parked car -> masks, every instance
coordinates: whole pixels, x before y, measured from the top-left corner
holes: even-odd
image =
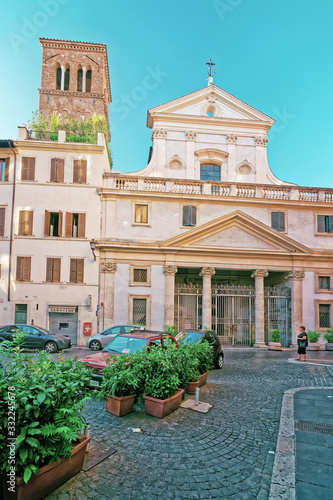
[[[59,350],[67,349],[72,347],[72,343],[69,337],[62,335],[54,334],[42,327],[18,324],[8,325],[0,327],[0,342],[5,340],[12,341],[15,333],[26,332],[27,334],[22,341],[22,347],[26,348],[39,350],[43,349],[49,353],[53,353]]]
[[[145,347],[148,349],[152,346],[160,346],[164,347],[165,340],[168,339],[178,346],[178,343],[173,336],[163,332],[145,331],[135,331],[130,333],[120,334],[114,337],[108,345],[104,348],[102,352],[86,356],[80,359],[91,371],[91,385],[98,387],[103,379],[102,370],[106,367],[108,358],[115,355],[119,355],[123,353],[128,354],[138,351]]]
[[[128,333],[134,330],[144,330],[144,327],[140,325],[118,325],[109,328],[105,330],[90,337],[86,342],[86,346],[92,350],[100,350],[108,345],[113,338],[117,335],[123,333]]]
[[[205,340],[214,348],[214,363],[215,367],[221,369],[224,364],[224,355],[220,341],[215,331],[211,330],[206,330],[186,329],[177,333],[175,337],[178,342],[201,342]]]

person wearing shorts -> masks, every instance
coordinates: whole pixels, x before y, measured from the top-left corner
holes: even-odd
[[[298,347],[298,356],[297,360],[298,360],[302,361],[301,357],[303,356],[303,361],[306,361],[306,348],[308,344],[308,339],[305,327],[304,326],[300,326],[299,328],[300,332],[297,339]]]

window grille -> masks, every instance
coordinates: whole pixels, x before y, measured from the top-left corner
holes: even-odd
[[[133,323],[136,324],[145,325],[146,323],[146,299],[137,299],[133,298]]]
[[[318,288],[321,290],[330,290],[330,277],[328,276],[319,276],[318,279]]]
[[[322,328],[329,328],[330,326],[330,304],[319,304],[319,327]]]
[[[147,278],[148,276],[147,269],[134,269],[133,272],[133,281],[139,283],[147,283]]]

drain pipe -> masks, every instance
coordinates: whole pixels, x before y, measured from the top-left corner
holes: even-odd
[[[14,208],[15,200],[16,178],[16,168],[17,156],[15,151],[12,146],[12,141],[8,141],[8,144],[14,155],[14,161],[13,184],[12,201],[11,222],[10,236],[9,255],[8,278],[8,292],[7,299],[9,303],[11,299],[11,274],[12,262],[13,240],[13,230]]]

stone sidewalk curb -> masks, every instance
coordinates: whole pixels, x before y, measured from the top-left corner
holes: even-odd
[[[270,489],[269,500],[295,500],[296,496],[296,474],[295,443],[295,429],[294,406],[294,394],[302,390],[325,389],[332,390],[332,387],[318,387],[311,386],[307,387],[296,388],[285,391],[282,403],[280,423],[277,444]]]
[[[333,363],[329,361],[322,359],[324,360],[319,359],[318,361],[305,361],[299,362],[298,360],[294,359],[288,359],[288,362],[292,363],[296,363],[302,365],[307,365],[318,366],[333,367]]]

